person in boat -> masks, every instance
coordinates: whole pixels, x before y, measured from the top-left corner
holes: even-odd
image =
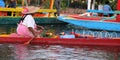
[[[59,34],[60,38],[64,38],[63,37],[65,34],[65,32],[62,32]]]
[[[57,9],[57,13],[56,11],[55,16],[60,16],[60,12],[61,4],[61,0],[56,0],[54,1],[55,7]]]
[[[103,11],[109,12],[107,11],[112,11],[112,10],[109,4],[109,1],[107,1],[106,1],[104,6],[103,4]],[[103,13],[104,16],[109,16],[111,14],[107,13]]]
[[[75,38],[75,35],[73,34],[65,34],[65,32],[62,32],[58,35],[60,35],[60,38]]]
[[[8,6],[8,8],[16,8],[16,4],[15,0],[10,0],[10,2]]]
[[[10,0],[9,5],[6,7],[11,8],[16,8],[16,4],[15,0]],[[7,12],[8,16],[11,16],[12,12],[8,12],[8,14]]]
[[[40,37],[40,35],[44,29],[45,28],[36,24],[34,19],[32,15],[39,10],[39,8],[32,6],[29,7],[24,7],[22,12],[23,16],[18,24],[17,29],[17,36],[22,37]],[[37,29],[40,28],[39,30]],[[13,34],[13,36],[14,36],[14,35]]]
[[[0,0],[0,7],[5,7],[5,3],[4,0]]]

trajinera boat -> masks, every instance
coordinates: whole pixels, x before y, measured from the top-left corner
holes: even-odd
[[[93,7],[95,7],[95,0],[93,2],[92,0],[93,4],[92,3],[91,5],[91,0],[88,0],[87,9],[86,13],[75,16],[74,14],[74,16],[68,15],[66,15],[58,17],[58,20],[72,24],[82,27],[84,27],[90,29],[104,30],[115,31],[120,31],[120,27],[119,29],[120,25],[120,0],[117,0],[117,6],[116,7],[117,11],[109,11],[97,10]],[[103,14],[105,14],[106,12],[109,16],[109,14],[113,14],[115,16],[110,16],[106,18],[106,17],[103,16]],[[102,17],[98,15],[101,14],[102,14]],[[89,14],[87,16],[84,14]],[[97,14],[98,14],[97,16],[93,16]],[[92,6],[92,10],[91,8]]]
[[[108,18],[94,17],[78,16],[60,16],[59,15],[58,20],[72,24],[82,27],[90,29],[104,30],[113,31],[120,31],[120,27],[119,29],[120,26],[120,24],[118,21],[117,23],[115,19],[112,19],[116,16],[113,16]]]
[[[53,45],[69,45],[84,46],[111,46],[120,47],[120,39],[118,38],[103,38],[89,37],[82,37],[78,38],[35,38],[29,43],[32,44],[38,44],[39,45],[43,44],[50,45],[48,44]],[[16,37],[10,37],[6,36],[8,37],[1,36],[0,39],[0,44],[8,44],[6,43],[11,44],[23,44],[31,39],[31,38]]]

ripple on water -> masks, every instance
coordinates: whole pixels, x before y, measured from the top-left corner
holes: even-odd
[[[73,46],[69,46],[53,45],[33,45],[25,46],[20,44],[8,45],[5,44],[5,45],[0,44],[0,53],[1,51],[0,56],[0,60],[3,59],[1,60],[5,60],[5,59],[6,58],[7,58],[6,60],[8,60],[8,59],[11,60],[111,60],[118,59],[119,56],[120,58],[119,52],[114,51],[114,48],[110,47],[112,48],[108,47],[105,48],[101,47],[87,47]],[[3,58],[1,57],[5,57],[4,58]]]

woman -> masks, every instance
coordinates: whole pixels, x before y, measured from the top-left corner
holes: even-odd
[[[33,7],[24,7],[24,8],[22,12],[24,14],[17,27],[17,36],[22,37],[38,37],[43,30],[44,28],[42,26],[38,26],[35,22],[34,17],[33,19],[32,14],[38,11],[40,9],[36,7],[31,6]],[[41,29],[39,30],[37,30],[37,27]],[[13,34],[13,36],[14,36],[14,35]]]

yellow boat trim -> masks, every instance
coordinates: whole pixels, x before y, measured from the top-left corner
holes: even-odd
[[[23,8],[18,7],[16,8],[0,8],[0,11],[3,12],[12,12],[11,16],[13,17],[15,13],[15,16],[18,16],[21,12],[23,9]],[[55,13],[56,11],[56,9],[40,9],[39,8],[38,13],[44,12],[51,13]]]
[[[9,37],[9,35],[7,34],[1,34],[0,37]]]

